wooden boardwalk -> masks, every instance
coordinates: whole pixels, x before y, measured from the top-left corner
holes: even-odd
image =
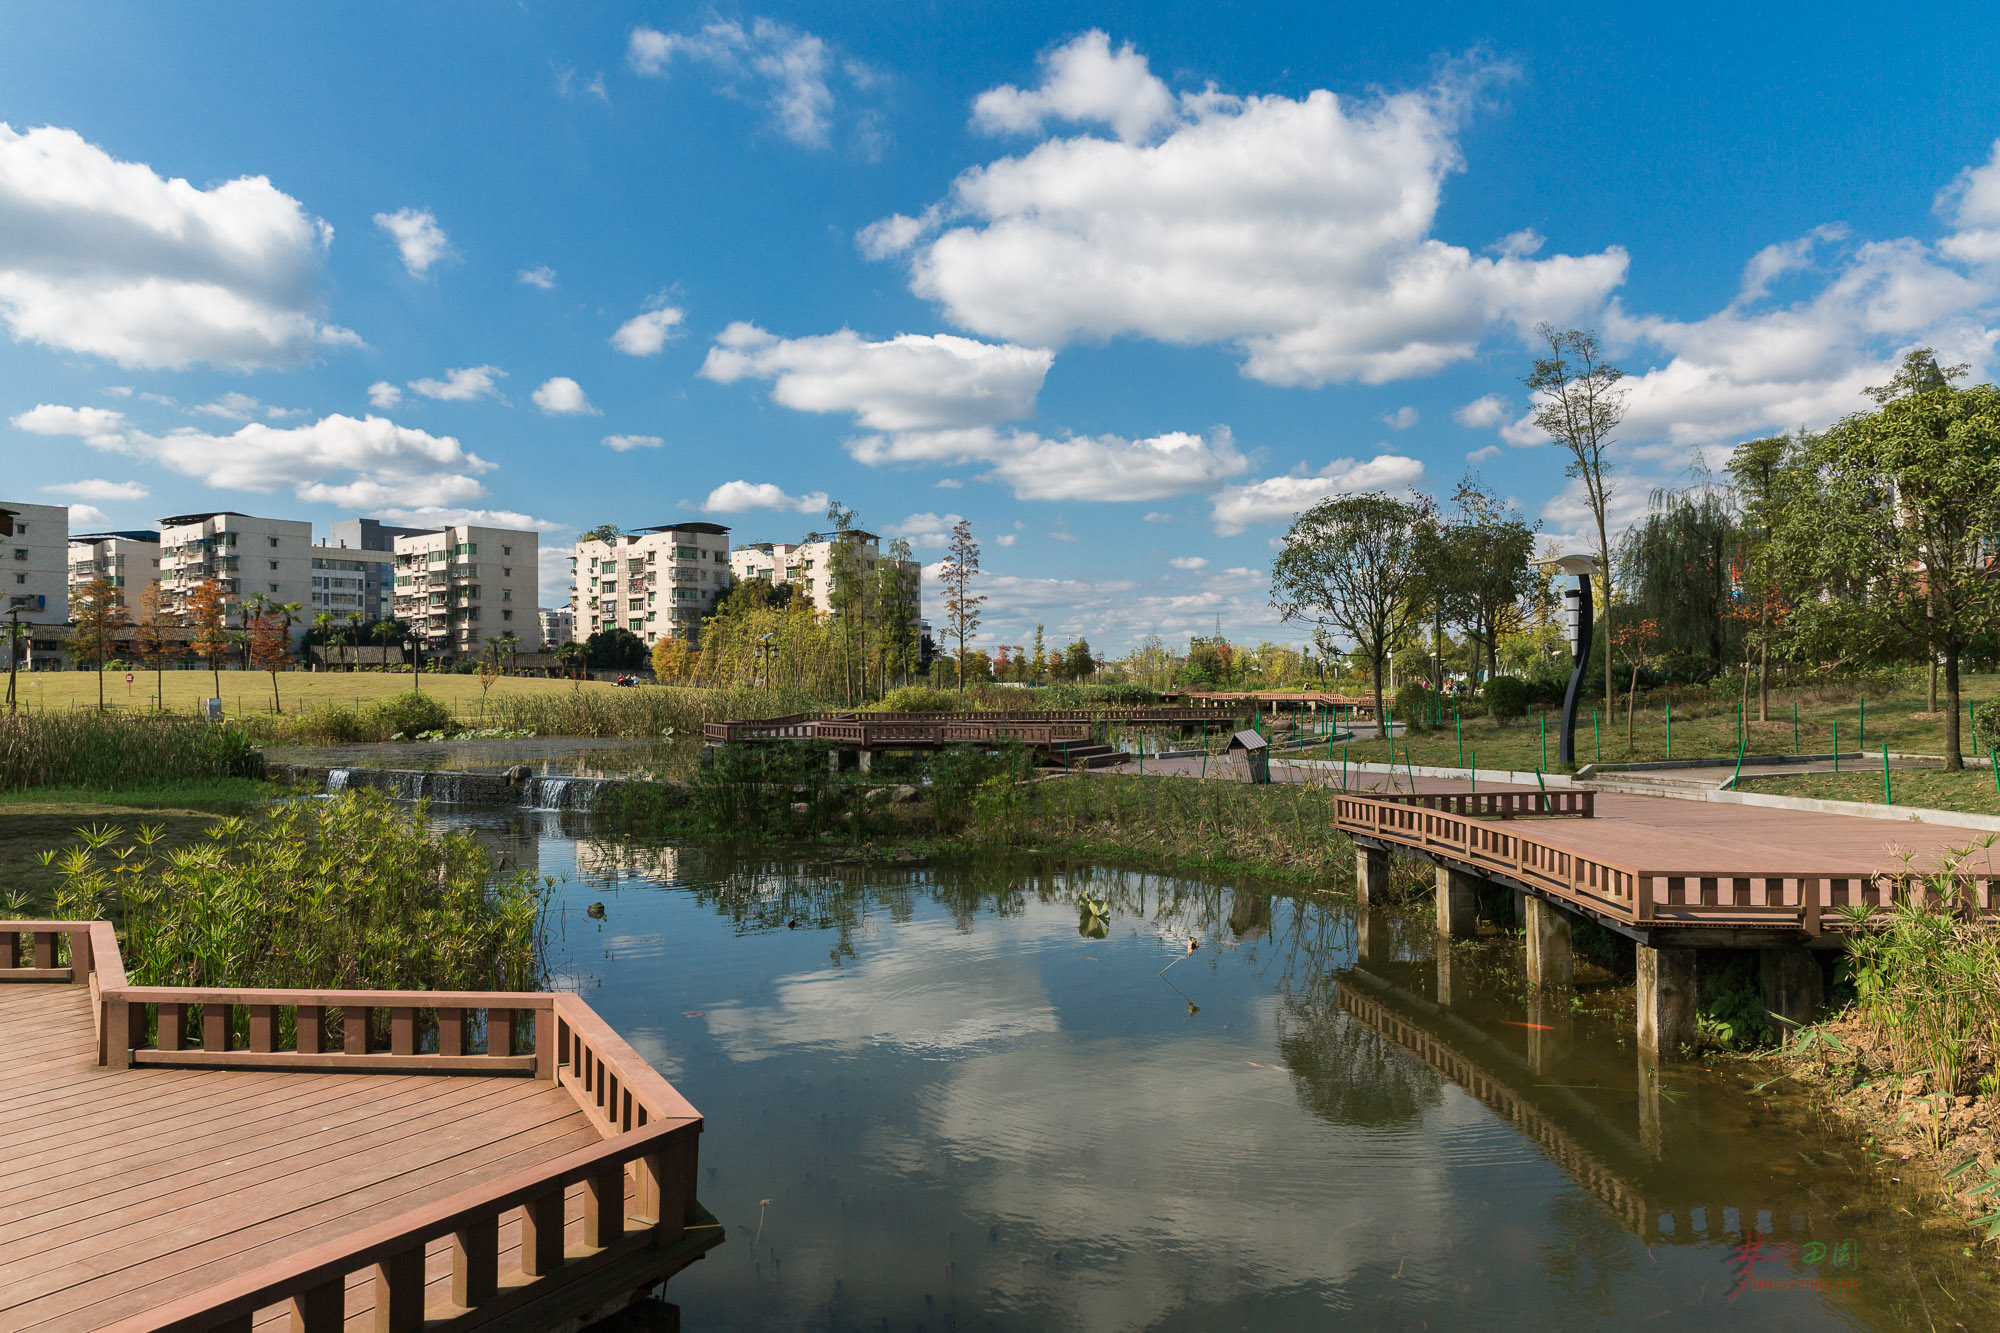
[[[608,1315],[720,1242],[721,1232],[693,1201],[699,1115],[573,996],[180,991],[126,986],[108,925],[7,922],[0,936],[0,979],[29,982],[0,986],[0,1044],[9,1072],[0,1092],[8,1188],[0,1199],[0,1333],[82,1330],[548,1328]],[[361,1015],[388,1010],[386,1050],[369,1049]],[[485,1011],[488,1052],[471,1051],[469,1014]],[[352,1016],[337,1050],[324,1040],[333,1013]],[[60,939],[68,931],[71,967],[63,967]],[[290,1028],[301,1034],[287,1049],[276,1039]],[[519,1034],[533,1049],[512,1054]]]

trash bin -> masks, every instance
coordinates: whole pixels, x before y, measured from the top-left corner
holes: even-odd
[[[1242,753],[1245,757],[1252,784],[1267,785],[1269,781],[1269,758],[1268,743],[1264,737],[1255,730],[1243,730],[1234,734],[1226,748],[1229,753]]]

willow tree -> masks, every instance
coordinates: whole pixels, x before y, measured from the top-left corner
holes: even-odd
[[[1647,516],[1631,528],[1620,544],[1619,559],[1633,614],[1653,623],[1652,646],[1656,653],[1702,660],[1713,675],[1732,658],[1731,627],[1732,563],[1737,547],[1738,519],[1727,497],[1705,488],[1679,491],[1657,490],[1651,494]]]
[[[2000,542],[2000,386],[1957,387],[1967,367],[1940,367],[1931,348],[1909,351],[1890,384],[1868,389],[1878,408],[1849,416],[1802,448],[1787,481],[1778,539],[1786,559],[1828,588],[1841,585],[1854,595],[1800,599],[1799,617],[1835,619],[1849,635],[1901,638],[1917,644],[1943,665],[1946,694],[1946,769],[1962,770],[1960,667],[1972,640],[2000,623],[2000,605],[1989,555]]]
[[[1422,572],[1421,549],[1433,506],[1425,497],[1402,500],[1378,491],[1325,499],[1299,515],[1284,538],[1283,548],[1272,566],[1271,603],[1285,621],[1310,625],[1322,645],[1338,635],[1353,641],[1371,671],[1377,736],[1386,736],[1383,690],[1384,663],[1395,640],[1408,629]]]

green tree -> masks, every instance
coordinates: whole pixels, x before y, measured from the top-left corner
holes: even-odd
[[[1708,486],[1677,491],[1657,490],[1650,496],[1648,514],[1627,533],[1619,547],[1621,576],[1628,589],[1632,614],[1652,623],[1652,650],[1669,658],[1696,659],[1701,665],[1696,674],[1712,677],[1734,658],[1731,571],[1738,544],[1738,522],[1728,499]]]
[[[1580,329],[1560,330],[1550,323],[1539,324],[1537,334],[1548,346],[1549,356],[1536,358],[1523,382],[1537,398],[1532,421],[1571,456],[1565,475],[1580,481],[1596,527],[1602,612],[1600,618],[1607,640],[1612,632],[1612,613],[1615,592],[1607,510],[1613,492],[1607,450],[1624,415],[1625,393],[1622,370],[1604,360],[1596,335]],[[1605,700],[1611,699],[1611,658],[1605,654]]]
[[[2000,540],[2000,386],[1956,387],[1967,367],[1940,367],[1929,348],[1910,351],[1890,384],[1867,390],[1879,407],[1851,415],[1798,451],[1786,480],[1779,541],[1785,559],[1847,595],[1801,598],[1796,614],[1802,621],[1819,622],[1845,641],[1867,642],[1852,635],[1895,636],[1943,659],[1946,694],[1946,768],[1962,769],[1960,665],[1973,640],[1996,625],[1996,590],[1988,559]]]
[[[622,529],[617,524],[605,523],[584,532],[579,536],[579,542],[589,542],[593,541],[604,542],[614,541],[621,533]]]
[[[1733,479],[1742,521],[1739,533],[1740,572],[1756,623],[1750,637],[1758,653],[1758,720],[1769,721],[1769,656],[1788,609],[1788,569],[1775,538],[1783,507],[1783,480],[1788,458],[1804,448],[1808,437],[1802,431],[1795,436],[1778,436],[1745,442],[1736,448],[1727,467]]]
[[[1045,645],[1044,626],[1039,623],[1035,626],[1032,643],[1032,655],[1029,666],[1031,683],[1039,685],[1049,673],[1049,663]]]
[[[945,561],[940,571],[940,580],[945,592],[946,630],[957,641],[958,689],[962,694],[966,677],[966,646],[969,639],[974,638],[981,619],[980,607],[987,601],[986,596],[971,592],[972,581],[979,573],[980,546],[973,539],[969,520],[961,518],[953,527]]]
[[[1421,528],[1432,510],[1428,499],[1401,500],[1377,491],[1331,498],[1315,505],[1296,518],[1272,567],[1271,602],[1284,620],[1310,624],[1323,649],[1336,633],[1352,641],[1370,669],[1378,737],[1384,735],[1383,676],[1390,648],[1410,624],[1413,588],[1420,576],[1419,551]]]
[[[628,629],[615,627],[597,631],[589,636],[585,643],[587,663],[594,669],[627,672],[643,669],[648,661],[648,651],[643,641]]]
[[[878,637],[882,692],[886,693],[892,675],[906,683],[914,668],[917,646],[918,619],[917,612],[921,573],[907,541],[899,538],[892,541],[885,557],[878,563],[873,586],[874,616]]]
[[[104,711],[104,667],[115,654],[126,620],[121,591],[105,576],[100,575],[89,582],[71,601],[70,651],[77,661],[92,665],[98,674],[99,711]]]
[[[825,514],[834,531],[820,535],[828,539],[829,605],[842,655],[843,686],[848,704],[855,703],[857,678],[865,668],[868,645],[869,592],[854,511],[833,500]],[[858,692],[865,697],[865,681]]]
[[[1537,525],[1529,525],[1515,509],[1469,478],[1460,481],[1452,496],[1456,515],[1445,531],[1446,549],[1440,554],[1457,570],[1445,589],[1447,620],[1464,630],[1473,652],[1470,664],[1474,680],[1479,675],[1479,650],[1484,650],[1486,675],[1497,674],[1499,642],[1502,634],[1517,632],[1523,624],[1522,607],[1535,593],[1543,577],[1533,562]]]
[[[1065,648],[1062,655],[1062,674],[1066,679],[1080,683],[1087,681],[1094,674],[1098,664],[1086,639],[1080,637]]]

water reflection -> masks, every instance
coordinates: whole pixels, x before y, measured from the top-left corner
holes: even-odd
[[[1496,962],[1462,951],[1442,988],[1428,923],[1391,917],[1357,921],[1345,904],[1025,857],[976,865],[920,866],[642,846],[563,816],[526,824],[493,814],[489,836],[536,843],[543,871],[568,874],[553,948],[561,972],[707,1113],[701,1198],[730,1227],[728,1244],[672,1284],[687,1329],[1536,1327],[1911,1327],[1948,1301],[1951,1322],[1992,1326],[1992,1290],[1954,1234],[1913,1225],[1923,1202],[1868,1164],[1853,1143],[1735,1071],[1642,1067],[1621,1024],[1589,1021],[1493,984]],[[1732,1256],[1751,1229],[1806,1242],[1858,1241],[1859,1270],[1767,1262],[1756,1277],[1860,1276],[1855,1290],[1733,1290]],[[1078,896],[1106,904],[1105,935],[1078,934]]]
[[[338,745],[266,747],[266,756],[271,761],[337,768],[370,768],[448,772],[494,773],[526,763],[538,776],[685,778],[692,770],[701,744],[697,739],[661,740],[567,737],[543,738],[522,737],[403,742],[375,742]]]

